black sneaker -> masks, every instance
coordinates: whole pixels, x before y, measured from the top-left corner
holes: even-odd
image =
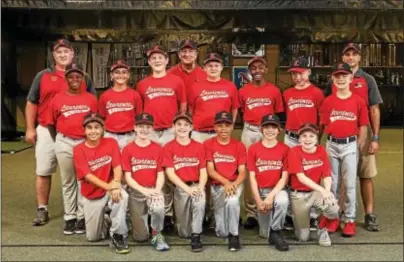
[[[284,229],[288,231],[290,231],[294,230],[293,218],[290,216],[286,216],[284,225]]]
[[[173,231],[174,227],[173,220],[172,221],[172,216],[165,216],[164,219],[164,232],[169,232]]]
[[[199,252],[203,250],[203,247],[200,239],[200,235],[198,234],[192,234],[191,239],[191,246],[192,252]]]
[[[310,231],[317,231],[318,223],[317,219],[311,218],[310,219]]]
[[[282,251],[288,251],[289,249],[289,245],[285,241],[279,230],[276,231],[271,229],[268,241],[269,244],[273,244],[277,250]]]
[[[41,226],[47,224],[49,220],[49,216],[48,211],[44,208],[38,208],[36,213],[36,217],[33,221],[33,226]]]
[[[379,226],[376,221],[376,215],[374,214],[366,214],[365,217],[364,225],[366,230],[373,232],[378,232],[380,230]]]
[[[244,225],[244,229],[249,230],[251,230],[258,226],[258,224],[257,220],[253,217],[248,217]]]
[[[234,251],[238,251],[242,248],[241,247],[239,239],[239,235],[235,236],[231,234],[229,234],[228,239],[228,247],[229,251],[236,252]]]
[[[115,248],[115,251],[120,254],[126,254],[130,252],[130,250],[127,243],[125,242],[124,237],[123,235],[118,234],[114,233],[110,241],[110,247]]]
[[[78,220],[77,221],[75,231],[76,234],[84,234],[86,232],[85,219],[80,219]]]
[[[73,219],[65,221],[65,225],[63,231],[64,234],[67,235],[73,235],[75,232],[77,219]]]

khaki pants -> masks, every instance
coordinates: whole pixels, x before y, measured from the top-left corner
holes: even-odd
[[[175,210],[177,227],[179,236],[185,238],[190,237],[192,233],[197,234],[202,234],[202,225],[204,217],[206,200],[205,202],[205,194],[199,198],[194,198],[190,196],[184,191],[179,187],[174,188],[174,206]],[[199,186],[196,184],[192,186]]]
[[[36,129],[37,135],[37,140],[35,146],[36,171],[37,176],[49,176],[56,172],[57,164],[57,160],[55,150],[55,143],[52,138],[49,132],[48,128],[44,127],[45,126],[38,125]]]
[[[83,205],[82,200],[82,196],[80,191],[81,185],[77,180],[73,159],[73,148],[84,141],[84,139],[73,139],[58,133],[56,137],[55,148],[56,155],[60,170],[62,189],[63,200],[64,206],[64,220],[79,219],[83,219],[84,217]]]
[[[330,219],[334,219],[338,218],[338,214],[339,206],[336,204],[332,205],[324,205],[324,201],[323,197],[320,193],[316,191],[308,192],[296,192],[292,191],[290,194],[291,205],[293,217],[296,238],[300,241],[308,241],[310,234],[310,209],[313,207],[322,213],[326,218]]]
[[[139,192],[131,188],[129,190],[129,204],[128,204],[132,222],[132,231],[134,240],[141,242],[148,240],[149,236],[148,223],[148,215],[152,216],[151,217],[151,226],[156,232],[160,232],[163,230],[164,216],[164,201],[158,205],[151,205],[149,199]]]
[[[360,178],[372,178],[376,176],[378,171],[377,170],[375,154],[372,155],[368,153],[368,150],[371,143],[372,134],[372,130],[370,126],[371,125],[367,126],[367,131],[365,139],[365,145],[361,151],[359,151],[358,172],[359,179]]]
[[[126,222],[126,212],[128,204],[128,195],[125,190],[121,189],[121,195],[122,199],[117,203],[113,203],[108,193],[106,193],[104,197],[97,199],[88,199],[84,197],[83,198],[84,213],[86,225],[86,236],[89,241],[97,241],[106,238],[108,233],[108,223],[104,220],[105,210],[106,205],[111,211],[110,215],[111,225],[109,232],[111,237],[115,234],[119,234],[124,236],[126,238],[128,234],[128,230]]]

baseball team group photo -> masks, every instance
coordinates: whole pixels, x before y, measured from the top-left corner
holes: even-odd
[[[402,201],[403,147],[402,116],[395,114],[402,104],[404,45],[374,45],[353,40],[341,42],[338,48],[297,45],[291,45],[277,52],[265,45],[244,49],[239,45],[230,45],[231,55],[221,47],[200,48],[204,45],[191,35],[180,38],[175,51],[161,42],[148,45],[140,50],[125,49],[125,56],[113,49],[106,57],[102,48],[90,54],[78,53],[77,41],[69,37],[61,37],[47,43],[47,65],[30,78],[30,88],[24,96],[22,142],[27,147],[21,151],[2,153],[2,255],[10,261],[17,258],[28,261],[61,259],[83,260],[210,260],[252,259],[313,260],[402,259],[403,209]],[[89,70],[86,64],[98,61],[104,66]],[[142,57],[144,63],[133,66],[134,56]],[[397,126],[383,126],[389,121],[402,122]],[[393,96],[384,91],[389,86],[395,87]],[[106,88],[99,89],[100,81],[106,84]],[[273,67],[276,60],[281,60],[280,66]]]

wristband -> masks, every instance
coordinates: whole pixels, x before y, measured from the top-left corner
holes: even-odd
[[[373,135],[371,140],[374,141],[378,142],[380,138],[379,135]]]

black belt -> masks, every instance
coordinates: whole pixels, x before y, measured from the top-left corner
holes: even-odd
[[[216,133],[216,131],[214,130],[194,130],[201,133],[205,133],[210,134]]]
[[[200,181],[184,181],[185,184],[189,186],[196,184],[200,183],[198,182]]]
[[[135,131],[121,132],[115,132],[107,130],[106,129],[107,132],[119,135],[121,135],[131,134]]]
[[[345,138],[335,138],[331,136],[327,136],[327,140],[338,144],[347,144],[353,142],[357,140],[356,136],[347,137]]]
[[[286,130],[285,133],[289,136],[296,139],[299,139],[299,135],[297,133]]]
[[[301,193],[309,193],[313,191],[311,190],[298,190],[290,188],[290,191],[294,193],[298,192]]]

